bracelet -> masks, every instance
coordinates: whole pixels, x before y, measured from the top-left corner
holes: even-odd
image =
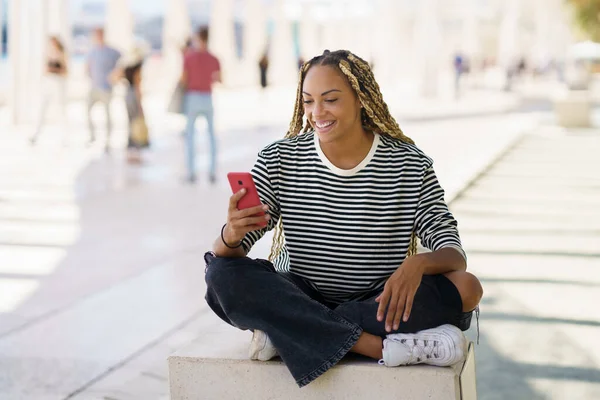
[[[239,248],[242,244],[242,240],[238,245],[234,246],[230,246],[229,243],[228,245],[224,238],[224,230],[226,226],[226,224],[224,224],[221,230],[221,239],[224,245],[229,248],[232,249]]]

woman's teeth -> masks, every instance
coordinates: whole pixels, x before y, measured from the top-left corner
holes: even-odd
[[[327,127],[333,124],[334,122],[335,121],[330,121],[328,122],[315,122],[315,124],[318,128],[322,129]]]

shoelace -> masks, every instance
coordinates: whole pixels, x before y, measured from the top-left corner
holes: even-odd
[[[411,362],[416,359],[416,362],[421,362],[425,358],[429,359],[434,358],[439,358],[439,354],[436,351],[438,347],[439,343],[437,340],[424,340],[412,339],[412,345],[410,344],[411,340],[407,339],[401,339],[399,342],[406,345],[410,348],[411,354],[411,360],[407,363],[409,364],[413,363]],[[378,362],[381,366],[385,364],[383,359]],[[433,345],[429,346],[430,342]]]
[[[475,308],[476,321],[477,327],[477,345],[479,345],[480,330],[479,325],[480,308],[479,305]]]

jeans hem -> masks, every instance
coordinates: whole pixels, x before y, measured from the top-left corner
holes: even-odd
[[[363,331],[361,327],[355,325],[352,332],[350,336],[343,345],[331,358],[327,360],[320,366],[312,372],[306,375],[302,378],[296,381],[296,382],[300,388],[307,385],[327,371],[329,369],[338,363],[350,350],[354,346],[358,340]]]

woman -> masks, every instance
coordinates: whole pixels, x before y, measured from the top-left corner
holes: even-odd
[[[142,97],[141,88],[142,78],[143,52],[137,48],[120,61],[121,67],[114,72],[113,80],[125,79],[128,83],[125,99],[129,125],[127,148],[127,162],[134,164],[142,163],[141,150],[150,146],[148,135],[142,104]]]
[[[227,221],[214,244],[214,252],[206,254],[207,303],[223,320],[241,329],[255,331],[250,347],[251,358],[265,361],[279,354],[300,387],[309,383],[334,365],[349,351],[380,360],[388,367],[421,363],[444,366],[461,361],[466,354],[466,340],[461,331],[468,329],[473,311],[481,300],[482,288],[477,278],[466,272],[466,261],[457,230],[457,224],[444,201],[444,193],[437,180],[430,159],[405,136],[389,112],[368,63],[348,51],[327,51],[304,64],[301,70],[294,115],[285,139],[275,142],[261,151],[252,172],[263,206],[239,211],[236,206],[244,192],[235,193],[230,200]],[[245,258],[252,245],[270,229],[276,229],[270,261]],[[415,234],[431,252],[416,254]],[[260,210],[267,211],[265,216],[255,216]],[[267,220],[267,227],[263,229],[258,224]]]
[[[48,107],[52,98],[56,99],[61,108],[63,120],[66,121],[66,83],[68,70],[67,65],[67,60],[64,47],[59,38],[55,36],[51,36],[49,40],[47,57],[45,65],[45,73],[44,92],[42,96],[42,100],[36,130],[30,140],[32,146],[36,143],[40,135]],[[65,133],[68,131],[65,128]]]

